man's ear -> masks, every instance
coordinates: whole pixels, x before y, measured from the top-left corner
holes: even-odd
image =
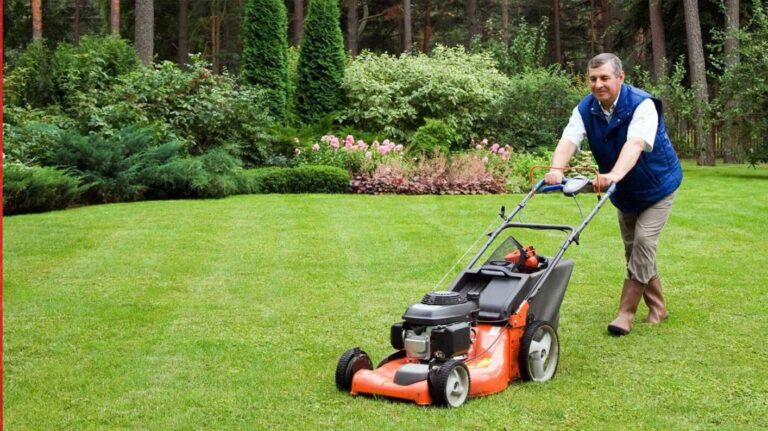
[[[624,71],[621,71],[618,76],[618,78],[623,84],[624,78],[625,80],[625,75]]]

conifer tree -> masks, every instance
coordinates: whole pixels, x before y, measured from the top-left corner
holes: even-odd
[[[243,24],[243,44],[242,73],[245,80],[249,83],[263,87],[268,93],[270,114],[277,120],[284,120],[286,116],[286,101],[288,73],[287,58],[287,10],[282,0],[248,0],[245,8]]]
[[[340,109],[343,97],[341,86],[344,72],[345,57],[342,32],[340,26],[340,12],[337,0],[310,0],[300,48],[299,58],[297,66],[297,98],[296,109],[300,119],[306,123],[311,123],[330,113]]]

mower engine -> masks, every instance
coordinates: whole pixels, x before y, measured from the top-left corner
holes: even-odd
[[[404,321],[394,324],[391,329],[391,344],[397,350],[405,350],[407,357],[428,361],[434,359],[442,361],[466,354],[469,350],[472,342],[471,337],[471,328],[476,325],[476,321],[479,310],[477,304],[458,292],[430,292],[424,296],[421,302],[410,306],[403,316]]]

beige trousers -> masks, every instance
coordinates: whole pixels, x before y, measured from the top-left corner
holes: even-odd
[[[673,192],[652,206],[639,213],[624,213],[618,210],[618,219],[625,250],[625,255],[627,263],[627,273],[629,278],[645,284],[657,275],[656,260],[656,249],[659,236],[668,219],[676,192]]]

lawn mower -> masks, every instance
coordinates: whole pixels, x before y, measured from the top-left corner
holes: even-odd
[[[357,347],[348,350],[339,359],[335,373],[336,386],[341,390],[356,395],[365,394],[413,401],[417,404],[459,407],[470,397],[487,395],[503,391],[511,381],[518,379],[541,382],[551,380],[556,373],[560,351],[557,332],[560,306],[574,266],[573,261],[562,258],[570,244],[579,241],[579,235],[613,193],[615,186],[611,185],[601,198],[598,189],[598,203],[578,226],[522,223],[511,221],[536,193],[560,191],[568,197],[592,187],[592,181],[581,175],[564,179],[563,184],[547,186],[540,180],[507,217],[503,206],[500,213],[503,222],[491,232],[487,241],[445,291],[433,291],[426,294],[420,302],[409,306],[398,323],[391,326],[390,339],[394,352],[382,360],[374,370],[369,354]],[[556,254],[551,257],[540,256],[532,246],[524,246],[510,233],[513,229],[556,230],[568,235]],[[491,249],[490,256],[481,260]]]

